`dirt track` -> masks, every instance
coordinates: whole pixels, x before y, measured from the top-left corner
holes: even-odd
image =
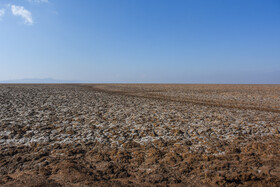
[[[123,185],[146,186],[160,185],[183,186],[212,186],[219,185],[234,186],[238,185],[245,186],[280,186],[280,85],[140,85],[108,84],[106,85],[0,85],[0,186],[29,186],[33,185],[44,186],[68,186],[75,185],[96,186],[119,186]]]

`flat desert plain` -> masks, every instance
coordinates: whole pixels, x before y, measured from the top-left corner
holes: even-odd
[[[169,84],[38,84],[31,85],[24,84],[1,84],[0,89],[0,186],[222,186],[280,186],[280,85],[191,85]]]

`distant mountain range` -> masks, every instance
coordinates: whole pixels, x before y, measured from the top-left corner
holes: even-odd
[[[0,81],[0,83],[88,83],[90,82],[82,81],[78,81],[62,80],[57,80],[52,78],[38,79],[34,78],[30,78],[28,79],[20,79],[10,80],[6,80]]]

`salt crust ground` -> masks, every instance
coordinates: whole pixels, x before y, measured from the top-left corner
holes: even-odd
[[[233,186],[280,186],[280,85],[119,85],[0,85],[0,186],[97,186],[152,186],[157,185],[186,186],[214,186],[218,185]]]

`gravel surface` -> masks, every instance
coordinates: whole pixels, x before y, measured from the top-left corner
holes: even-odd
[[[76,186],[151,186],[155,185],[192,186],[213,186],[217,185],[234,186],[254,186],[259,185],[280,186],[280,85],[119,85],[69,85],[0,85],[0,186]]]

